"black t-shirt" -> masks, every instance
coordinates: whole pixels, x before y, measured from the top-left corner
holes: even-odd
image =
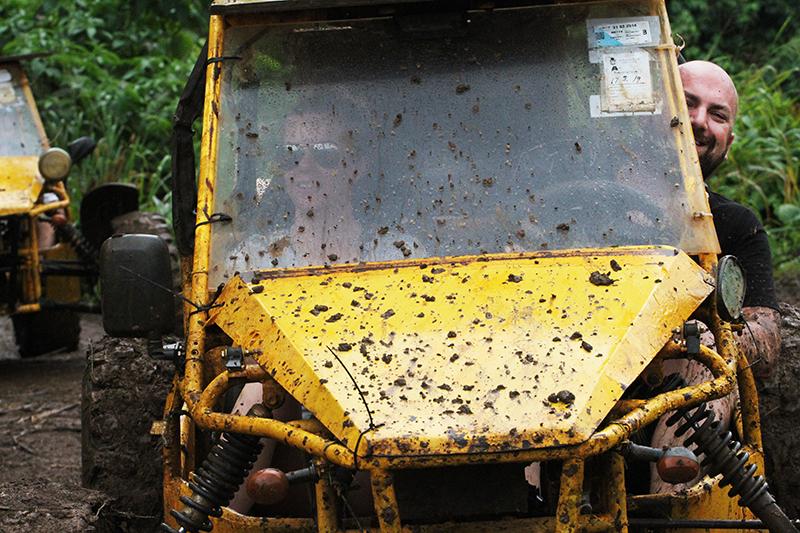
[[[721,249],[721,255],[733,255],[739,260],[746,274],[747,286],[744,307],[767,307],[780,311],[774,286],[771,252],[767,235],[756,214],[750,209],[709,190],[709,203]]]

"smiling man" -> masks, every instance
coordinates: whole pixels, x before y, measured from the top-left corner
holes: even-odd
[[[774,372],[774,364],[780,349],[779,320],[779,307],[775,293],[770,249],[766,232],[755,214],[749,209],[713,192],[709,192],[709,201],[723,255],[733,255],[739,259],[745,270],[748,284],[743,313],[748,325],[739,339],[741,346],[752,366],[753,373],[759,377],[770,377]],[[679,66],[700,164],[704,179],[708,178],[726,158],[734,138],[733,129],[738,109],[738,95],[731,77],[716,64],[705,61],[692,61]]]
[[[732,255],[738,258],[746,272],[747,288],[742,315],[746,322],[744,330],[737,340],[756,377],[767,378],[772,376],[780,349],[780,314],[774,287],[771,254],[767,235],[755,212],[716,193],[709,191],[708,198],[721,248],[721,255]],[[704,179],[708,178],[726,158],[734,138],[733,128],[738,109],[738,95],[731,77],[719,66],[705,61],[691,61],[679,66],[700,165]],[[678,372],[691,383],[699,383],[712,379],[711,374],[701,365],[687,360],[672,360],[665,364],[665,373]],[[728,425],[737,400],[736,392],[709,404],[719,420]],[[675,437],[662,420],[657,426],[653,440],[653,446],[680,445],[682,440]],[[678,486],[669,485],[659,479],[652,468],[651,492],[666,492],[693,485],[699,478],[687,484]],[[705,344],[713,346],[714,341],[708,332],[702,337]]]
[[[726,158],[734,137],[733,132],[734,121],[738,111],[738,94],[732,80],[724,70],[711,62],[703,61],[694,61],[680,65],[680,72],[694,135],[696,147],[703,176],[707,178]]]

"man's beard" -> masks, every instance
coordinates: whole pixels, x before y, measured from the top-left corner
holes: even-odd
[[[698,139],[704,144],[705,150],[702,155],[698,154],[698,158],[703,177],[704,179],[708,178],[725,159],[725,154],[721,155],[713,153],[716,146],[716,139],[712,136],[705,136],[699,135],[696,131],[694,133],[696,143]]]
[[[716,169],[722,162],[725,158],[715,157],[712,152],[707,150],[703,155],[698,156],[698,158],[702,174],[704,179],[708,178]]]

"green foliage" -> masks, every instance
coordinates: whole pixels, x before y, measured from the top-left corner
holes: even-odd
[[[709,59],[722,56],[731,58],[734,63],[745,66],[752,63],[757,64],[770,57],[771,46],[783,43],[800,30],[800,19],[796,18],[797,4],[795,0],[667,0],[667,6],[673,31],[681,35],[687,44],[688,59]]]
[[[800,98],[790,96],[782,89],[790,78],[797,75],[800,67],[793,62],[787,67],[779,68],[781,61],[760,67],[751,67],[734,75],[740,97],[739,116],[735,130],[735,139],[727,161],[709,180],[711,188],[756,210],[760,215],[770,236],[776,266],[779,272],[796,273],[800,268],[800,177]],[[781,47],[773,47],[774,57],[800,52],[800,36],[796,36],[793,41]]]
[[[26,62],[26,70],[51,144],[62,147],[78,137],[89,136],[98,141],[97,151],[74,170],[70,180],[73,201],[78,204],[82,193],[101,183],[119,181],[136,183],[142,192],[142,203],[169,216],[169,144],[173,116],[180,94],[205,39],[208,23],[207,2],[160,0],[138,0],[122,2],[118,0],[12,0],[0,3],[0,50],[3,55],[52,52],[51,56]]]

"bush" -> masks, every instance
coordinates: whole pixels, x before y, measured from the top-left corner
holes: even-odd
[[[740,69],[752,64],[761,64],[767,59],[772,57],[772,46],[786,42],[800,31],[800,19],[795,18],[797,8],[795,0],[666,0],[668,10],[673,31],[681,35],[693,52],[691,59],[709,59],[717,57],[726,57]]]
[[[94,156],[80,164],[69,180],[76,214],[82,192],[102,183],[118,181],[136,183],[142,192],[142,203],[169,216],[169,192],[166,186],[170,167],[168,148],[174,111],[184,84],[206,37],[208,20],[207,3],[184,0],[130,1],[108,0],[11,0],[0,4],[0,49],[4,55],[23,54],[50,51],[52,56],[28,61],[26,69],[48,137],[54,146],[64,146],[79,136],[89,135],[99,142]]]
[[[791,62],[789,67],[779,67],[780,61],[760,67],[751,67],[734,75],[740,98],[739,116],[735,130],[735,139],[727,162],[708,180],[713,189],[756,210],[760,215],[770,236],[777,274],[800,272],[800,206],[800,101],[798,96],[792,96],[783,88],[792,85],[787,81],[798,75],[800,69]],[[776,58],[800,54],[800,36],[796,36],[790,43],[772,49]]]

